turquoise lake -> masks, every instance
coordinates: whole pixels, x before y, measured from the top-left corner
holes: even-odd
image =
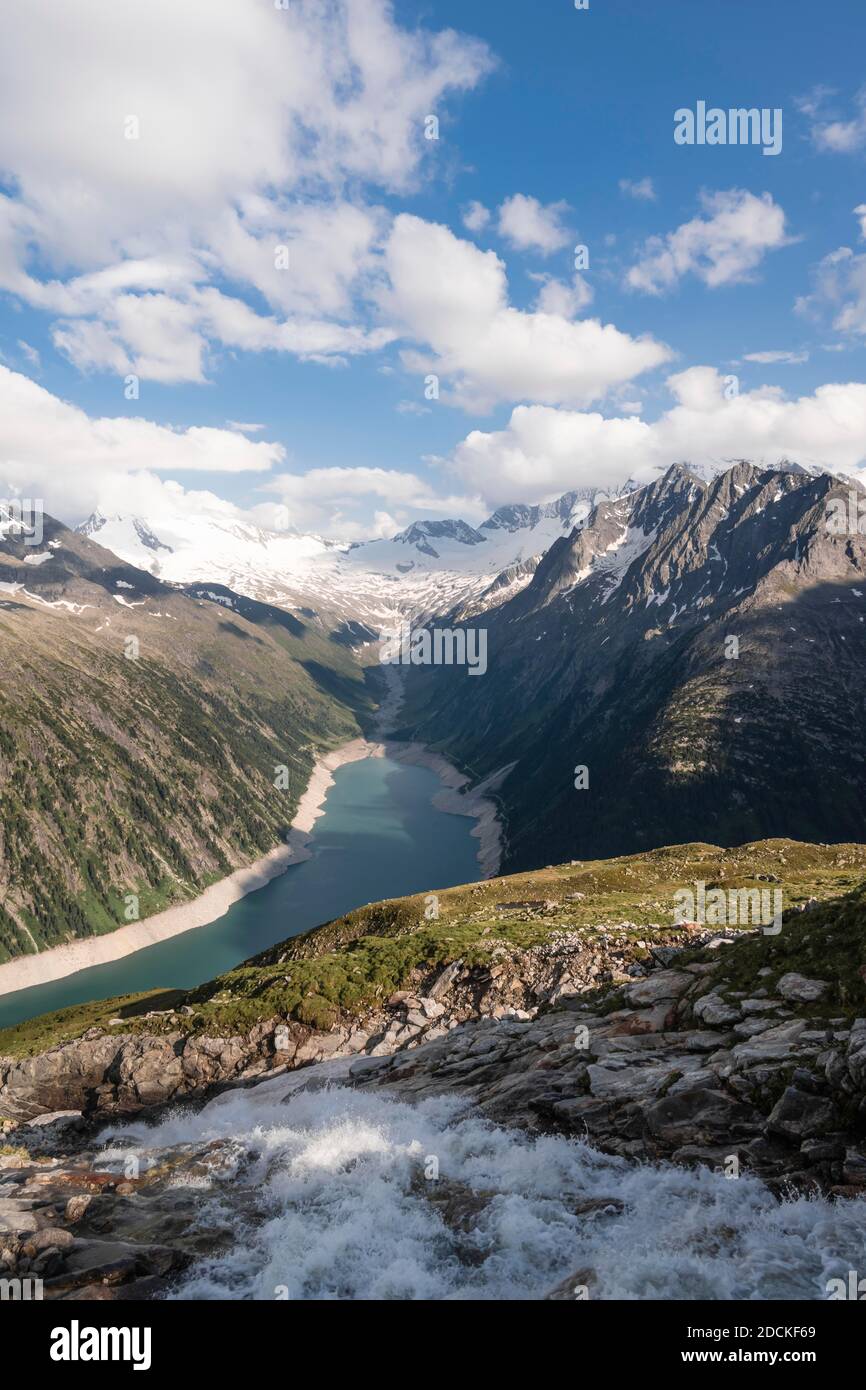
[[[114,962],[85,970],[60,980],[0,997],[0,1027],[73,1004],[160,987],[188,988],[222,973],[270,945],[379,899],[432,890],[479,879],[477,840],[471,837],[474,819],[439,812],[431,803],[442,782],[431,770],[372,757],[340,768],[309,839],[313,857],[292,867],[259,890],[238,901],[219,920]]]

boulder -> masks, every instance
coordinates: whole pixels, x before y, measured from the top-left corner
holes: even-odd
[[[685,973],[668,970],[660,970],[630,986],[624,991],[627,1002],[634,1007],[644,1007],[653,1006],[665,1001],[672,1001],[680,998],[694,982],[693,977]]]
[[[802,1140],[823,1134],[833,1129],[838,1122],[835,1108],[829,1099],[800,1090],[793,1086],[788,1086],[767,1119],[767,1132],[783,1135],[790,1139]]]
[[[695,1016],[710,1027],[735,1023],[741,1019],[742,1015],[740,1008],[726,1002],[718,994],[710,993],[699,998],[692,1006],[692,1010]]]
[[[781,977],[777,985],[777,991],[785,999],[796,1002],[807,1003],[815,1002],[825,994],[829,987],[828,982],[817,979],[810,979],[795,972],[789,972]]]
[[[762,1127],[761,1116],[753,1107],[717,1089],[687,1091],[665,1096],[645,1111],[645,1119],[651,1134],[665,1143],[678,1146],[713,1144],[733,1137],[736,1131],[758,1133]]]

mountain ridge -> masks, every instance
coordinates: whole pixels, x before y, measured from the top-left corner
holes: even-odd
[[[761,469],[742,462],[707,483],[681,464],[629,496],[599,503],[585,523],[551,545],[525,587],[485,615],[489,669],[483,680],[466,682],[456,668],[412,668],[406,672],[407,700],[398,736],[416,738],[444,753],[474,778],[514,760],[517,764],[499,792],[508,826],[508,868],[528,868],[544,854],[608,854],[694,836],[727,844],[771,833],[826,840],[863,834],[866,639],[866,544],[863,536],[833,535],[827,525],[828,504],[857,485],[825,474]],[[578,792],[571,783],[577,766],[588,766],[589,786]]]

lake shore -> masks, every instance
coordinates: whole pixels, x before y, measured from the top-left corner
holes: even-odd
[[[341,766],[370,757],[384,757],[431,768],[445,785],[433,798],[433,804],[443,812],[473,817],[478,823],[471,833],[479,840],[478,860],[485,878],[496,873],[501,856],[501,832],[495,804],[484,796],[484,790],[493,790],[490,779],[468,794],[460,790],[469,781],[445,759],[417,744],[403,744],[359,738],[318,757],[295,814],[288,839],[251,864],[214,883],[191,901],[172,906],[141,921],[122,926],[102,936],[79,940],[0,964],[0,996],[53,982],[93,967],[117,961],[136,952],[220,919],[238,900],[259,889],[292,866],[310,857],[309,837],[315,822],[324,812],[327,793],[334,783],[334,774]]]
[[[499,871],[504,848],[504,835],[497,804],[491,797],[516,763],[511,763],[495,771],[469,791],[470,778],[458,770],[448,759],[417,742],[405,743],[389,741],[388,736],[397,722],[404,701],[404,684],[396,668],[385,663],[379,668],[385,681],[386,693],[379,710],[376,727],[387,754],[397,761],[427,767],[438,775],[444,786],[433,798],[433,804],[445,813],[467,816],[478,821],[470,835],[479,841],[477,857],[484,878],[494,877]]]
[[[87,969],[116,961],[136,952],[215,921],[222,917],[236,901],[263,887],[288,868],[310,857],[309,834],[316,820],[323,812],[326,795],[333,782],[333,773],[344,764],[369,756],[369,745],[360,737],[318,758],[294,816],[288,840],[249,865],[240,868],[210,886],[189,902],[177,904],[137,922],[119,927],[104,935],[75,941],[0,964],[0,996],[55,981]]]
[[[494,877],[499,871],[503,850],[503,831],[496,802],[490,798],[515,764],[509,764],[493,773],[468,791],[470,780],[443,756],[427,749],[425,745],[418,743],[407,744],[386,742],[384,746],[385,754],[396,761],[425,767],[435,772],[443,783],[443,788],[433,798],[433,804],[442,812],[475,818],[477,824],[470,834],[479,841],[477,857],[484,878]]]

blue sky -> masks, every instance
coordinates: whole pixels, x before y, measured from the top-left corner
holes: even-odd
[[[561,0],[533,4],[348,0],[363,22],[346,31],[346,0],[293,0],[284,15],[268,0],[190,2],[183,22],[169,0],[157,0],[127,29],[93,0],[64,15],[43,0],[25,8],[0,0],[6,39],[1,58],[0,351],[6,370],[0,404],[0,483],[45,494],[46,506],[73,521],[97,503],[113,509],[212,506],[217,498],[263,521],[351,536],[392,531],[412,516],[459,510],[473,520],[508,498],[537,500],[578,484],[607,485],[687,454],[797,456],[855,470],[866,460],[866,208],[866,137],[863,6],[855,0],[741,0],[713,9],[690,0],[591,0],[588,12]],[[783,151],[773,158],[754,146],[676,146],[673,112],[701,100],[709,106],[783,109]],[[288,291],[266,264],[281,236],[291,252]],[[591,264],[574,287],[573,247],[586,244]],[[141,136],[123,144],[119,124],[138,109]],[[424,400],[428,372],[439,376],[440,399]],[[425,115],[438,116],[439,140],[424,140]],[[188,44],[195,23],[208,25],[198,52]],[[128,373],[139,376],[139,399],[124,398]],[[731,373],[737,377],[735,402],[721,391]]]

